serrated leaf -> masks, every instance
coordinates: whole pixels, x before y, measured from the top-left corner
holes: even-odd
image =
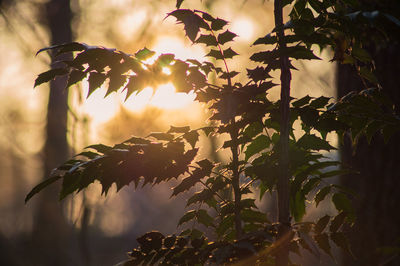
[[[208,174],[202,169],[195,169],[192,174],[182,180],[180,184],[173,188],[173,192],[171,196],[172,197],[177,195],[191,188],[203,178]]]
[[[253,45],[266,44],[273,44],[277,43],[277,37],[275,36],[270,35],[272,34],[267,34],[267,35],[261,38],[258,38],[253,44]]]
[[[209,27],[207,23],[203,20],[203,18],[198,15],[191,10],[185,9],[179,9],[167,14],[169,15],[166,16],[173,16],[177,19],[178,23],[183,23],[185,32],[189,39],[194,43],[198,34],[200,30],[200,28],[208,29]]]
[[[158,132],[154,132],[147,136],[151,137],[156,138],[154,139],[161,140],[170,141],[174,139],[174,135],[169,133]]]
[[[332,197],[332,202],[334,203],[335,207],[338,211],[344,211],[348,216],[350,220],[353,220],[355,218],[354,215],[354,211],[352,205],[350,201],[346,195],[342,193],[335,193]]]
[[[321,217],[317,222],[315,226],[315,232],[318,234],[322,233],[326,227],[330,220],[330,216],[328,215],[324,215],[326,216]]]
[[[260,135],[257,137],[247,146],[245,152],[244,150],[245,155],[245,159],[246,161],[252,156],[258,153],[267,148],[268,148],[271,143],[271,141],[269,137],[265,135]]]
[[[215,131],[215,127],[204,127],[199,129],[202,130],[207,137],[212,133]]]
[[[292,47],[288,47],[282,51],[281,50],[281,54],[283,54],[289,57],[296,59],[305,59],[310,60],[314,59],[321,60],[321,58],[317,57],[311,50],[303,46],[296,46]]]
[[[228,30],[226,30],[226,31],[218,35],[218,43],[223,45],[224,44],[228,42],[233,40],[237,35],[234,33]]]
[[[197,40],[196,39],[195,43],[202,43],[207,45],[208,46],[217,46],[218,44],[216,39],[215,36],[211,34],[207,35],[201,34]]]
[[[223,56],[219,50],[211,49],[209,53],[204,56],[207,56],[212,57],[216,59],[217,60],[222,60],[224,57]]]
[[[186,126],[180,127],[170,126],[170,128],[167,133],[186,133],[190,131],[190,126]]]
[[[216,31],[220,30],[226,25],[227,25],[228,22],[222,19],[218,18],[213,20],[212,19],[211,28],[212,30]]]
[[[74,42],[70,42],[72,43],[68,43],[59,45],[55,45],[43,48],[39,50],[36,54],[37,55],[42,52],[48,50],[58,49],[58,53],[56,54],[66,53],[64,52],[81,51],[87,49],[88,47],[86,44],[82,43]]]
[[[199,133],[195,130],[191,130],[193,131],[190,131],[184,134],[183,137],[191,146],[193,148],[194,148],[199,138]]]
[[[347,252],[354,257],[354,256],[351,251],[349,246],[348,241],[344,233],[340,232],[335,232],[330,235],[331,240],[335,243],[335,245],[339,247],[343,250]]]
[[[87,74],[88,73],[77,70],[72,70],[69,74],[68,82],[66,86],[66,88],[68,88],[72,85],[75,84],[80,81],[84,79],[87,75]]]
[[[217,228],[216,231],[219,236],[222,236],[228,229],[233,228],[234,222],[234,217],[233,215],[229,215],[229,216],[224,217]]]
[[[301,192],[303,191],[297,191],[295,195],[291,197],[291,205],[290,203],[291,213],[292,213],[295,220],[297,222],[301,221],[301,220],[305,214],[305,199],[306,201],[305,195]]]
[[[312,98],[308,95],[306,95],[306,96],[293,102],[292,101],[292,106],[295,107],[301,107],[309,103]]]
[[[325,233],[321,234],[318,234],[314,235],[314,238],[319,247],[326,253],[331,256],[332,256],[331,251],[331,249],[329,241],[329,236]]]
[[[201,209],[197,211],[196,217],[198,222],[206,226],[207,227],[213,226],[213,223],[214,219],[208,214],[206,210],[202,209]]]
[[[68,73],[68,70],[64,68],[56,68],[39,74],[35,81],[34,87],[36,87],[43,83],[47,82],[53,79],[57,76],[62,75],[64,75]]]
[[[331,189],[331,187],[330,186],[326,186],[319,190],[315,196],[314,201],[315,199],[316,207],[318,207],[319,203],[323,200],[324,200],[326,196],[330,193]]]
[[[261,223],[267,223],[268,221],[266,214],[263,213],[255,210],[249,209],[244,209],[242,210],[241,211],[241,219],[246,222]]]
[[[272,77],[269,74],[270,70],[267,68],[261,67],[257,67],[253,69],[247,69],[247,74],[249,78],[256,82],[270,78]]]
[[[233,50],[230,48],[227,49],[223,51],[224,58],[233,58],[231,57],[235,56],[239,54],[237,53]]]
[[[330,232],[335,232],[339,230],[339,229],[343,224],[347,215],[346,213],[342,211],[332,219],[330,226]]]
[[[314,135],[310,134],[305,134],[297,141],[297,145],[302,148],[306,150],[324,150],[328,151],[336,149],[337,148],[335,148],[329,144],[329,142]]]
[[[181,217],[181,218],[178,223],[178,225],[180,225],[191,220],[196,217],[196,212],[195,210],[191,210],[187,212]]]
[[[239,74],[239,72],[233,71],[229,72],[223,72],[219,77],[219,78],[228,80],[229,79],[233,78],[234,77]]]
[[[319,97],[313,100],[310,104],[310,106],[318,109],[319,108],[325,107],[328,103],[331,98],[330,97],[326,97],[323,96]]]
[[[152,57],[155,53],[155,52],[148,49],[149,48],[144,47],[144,48],[135,53],[135,57],[140,60],[143,61]]]
[[[43,189],[47,187],[58,180],[62,178],[63,177],[58,175],[56,176],[55,176],[48,178],[34,187],[27,195],[25,198],[25,204],[36,194],[43,190]]]
[[[84,148],[87,149],[92,149],[96,150],[96,151],[104,154],[105,153],[111,150],[112,148],[112,147],[102,144],[92,144],[94,145],[90,145]]]
[[[97,89],[103,84],[106,79],[106,75],[96,72],[90,72],[90,75],[88,80],[89,84],[89,88],[88,93],[86,97],[87,98]]]

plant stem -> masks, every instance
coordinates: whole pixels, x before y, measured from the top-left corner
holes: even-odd
[[[232,120],[232,125],[233,127],[230,134],[233,144],[231,149],[232,153],[232,169],[233,173],[232,180],[232,185],[234,193],[234,207],[235,223],[236,239],[239,239],[242,235],[242,227],[240,213],[241,208],[240,204],[241,200],[241,195],[239,177],[239,173],[238,150],[238,143],[237,145],[238,134],[235,122],[235,117]]]
[[[290,102],[290,87],[291,75],[289,58],[284,53],[286,46],[284,39],[285,34],[284,31],[282,5],[283,0],[274,0],[274,8],[275,26],[277,30],[278,44],[278,48],[280,52],[280,64],[281,74],[280,78],[281,82],[281,92],[280,111],[281,115],[280,128],[281,130],[279,148],[280,153],[279,160],[279,177],[277,185],[278,209],[278,220],[279,224],[277,244],[278,250],[276,254],[276,266],[288,266],[289,254],[288,243],[290,239],[290,224],[289,201],[289,181],[290,177],[289,168],[289,142],[290,118],[289,114],[290,110],[289,106]]]

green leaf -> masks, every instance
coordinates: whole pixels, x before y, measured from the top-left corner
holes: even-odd
[[[93,149],[99,152],[104,154],[105,153],[111,150],[112,148],[112,147],[102,144],[92,144],[94,145],[90,145],[84,148],[87,149]]]
[[[173,188],[173,192],[171,196],[172,197],[177,195],[191,188],[203,178],[207,175],[210,174],[205,171],[206,170],[200,169],[195,169],[191,175],[190,176],[183,179],[180,184]]]
[[[318,207],[319,203],[323,200],[324,200],[326,196],[330,193],[331,189],[331,186],[326,186],[319,190],[315,196],[314,201],[315,199],[316,207]]]
[[[200,30],[200,28],[209,29],[209,27],[207,23],[203,20],[203,18],[198,15],[191,10],[185,9],[179,9],[167,14],[167,18],[169,16],[173,16],[177,19],[178,23],[183,23],[185,32],[189,39],[194,43],[198,34]]]
[[[89,88],[87,96],[87,98],[97,89],[103,84],[106,79],[106,75],[96,72],[90,72],[90,75],[88,80],[89,84]]]
[[[211,49],[209,53],[204,56],[207,56],[212,57],[216,59],[217,60],[222,60],[224,57],[223,56],[219,50]]]
[[[58,51],[57,55],[68,52],[77,51],[81,51],[87,49],[88,47],[86,44],[82,43],[74,42],[70,42],[72,43],[68,43],[59,45],[55,45],[43,48],[39,50],[36,54],[37,55],[42,52],[48,50],[58,49]]]
[[[237,35],[234,33],[228,30],[226,30],[226,31],[218,35],[218,43],[223,45],[224,44],[228,42],[233,40]]]
[[[304,97],[293,102],[292,101],[292,106],[295,107],[300,107],[305,105],[309,103],[312,98],[308,95]]]
[[[326,97],[323,96],[319,97],[313,100],[310,104],[310,106],[318,109],[319,108],[325,107],[328,103],[331,98],[330,97]]]
[[[359,72],[362,77],[374,84],[377,84],[379,82],[377,78],[373,72],[366,67],[363,66],[362,68],[361,66]]]
[[[234,56],[238,55],[235,51],[230,48],[227,49],[223,51],[224,58],[232,58]]]
[[[256,154],[269,147],[271,143],[271,141],[269,137],[265,135],[260,135],[254,139],[246,148],[245,152],[245,159],[246,161],[252,156]]]
[[[182,216],[178,223],[178,226],[182,224],[191,220],[196,217],[196,212],[195,210],[191,210],[187,212],[186,212],[184,216]]]
[[[348,241],[344,233],[340,232],[335,232],[330,235],[331,240],[335,243],[335,245],[339,247],[343,250],[349,254],[354,257],[354,256],[351,251],[349,245]]]
[[[47,82],[53,79],[57,76],[62,75],[64,75],[68,73],[68,70],[64,68],[56,68],[39,74],[35,81],[34,87],[36,87],[43,83]]]
[[[191,130],[193,131],[190,131],[184,134],[183,137],[191,146],[193,149],[195,146],[195,145],[197,142],[199,138],[199,133],[195,130]]]
[[[233,228],[234,224],[234,217],[233,215],[229,215],[229,216],[224,217],[217,228],[216,231],[219,236],[222,236],[228,229]]]
[[[77,70],[72,70],[69,74],[68,82],[66,86],[66,88],[68,88],[72,85],[75,84],[83,79],[88,75],[86,74],[88,73]]]
[[[305,134],[297,141],[297,145],[302,148],[308,150],[324,150],[329,151],[337,148],[335,148],[329,144],[329,142],[318,137],[314,135],[310,134]]]
[[[331,256],[332,256],[331,252],[331,248],[329,242],[329,236],[325,233],[321,234],[318,234],[314,235],[314,238],[319,247],[326,253]]]
[[[222,19],[218,18],[216,19],[214,19],[211,24],[211,29],[215,31],[221,30],[225,25],[227,25],[228,22]]]
[[[317,57],[311,50],[303,46],[295,46],[293,47],[288,47],[281,51],[281,53],[295,59],[305,59],[310,60],[314,59],[321,60],[321,58]]]
[[[263,213],[255,210],[249,209],[243,209],[241,212],[241,219],[246,222],[259,223],[267,223],[268,221],[266,214]]]
[[[150,137],[152,137],[158,140],[172,141],[174,139],[174,135],[169,133],[158,132],[154,132],[147,136]]]
[[[170,126],[170,128],[167,133],[186,133],[190,131],[190,126],[186,126],[180,127]]]
[[[62,176],[58,175],[56,176],[54,176],[47,179],[37,185],[29,192],[25,198],[25,203],[27,203],[34,195],[38,193],[45,188],[56,181],[62,178]]]
[[[135,57],[140,60],[143,61],[152,57],[155,53],[156,52],[152,51],[145,47],[146,48],[144,48],[140,50],[136,53],[135,52]]]
[[[342,211],[337,215],[334,218],[331,222],[330,226],[330,230],[331,232],[335,232],[339,230],[339,229],[343,224],[347,215],[346,213]]]
[[[213,223],[214,219],[208,214],[206,210],[202,209],[201,209],[199,210],[198,210],[196,215],[197,219],[198,222],[206,226],[207,227],[213,226]]]
[[[330,220],[330,216],[328,215],[324,215],[326,216],[321,217],[318,221],[315,226],[315,232],[318,234],[322,233],[326,227]]]
[[[205,35],[201,34],[197,40],[194,42],[198,43],[202,43],[207,45],[208,46],[217,46],[218,44],[218,43],[214,35],[210,34],[209,35]]]
[[[354,211],[351,203],[347,196],[343,193],[335,193],[332,197],[332,201],[338,211],[344,211],[348,216],[351,221],[353,221],[355,217],[354,216]]]
[[[306,200],[304,195],[301,191],[297,191],[294,197],[292,195],[291,200],[291,211],[296,222],[302,221],[301,220],[305,214],[305,200]]]

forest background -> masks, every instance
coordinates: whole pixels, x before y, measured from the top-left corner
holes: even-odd
[[[70,155],[92,143],[115,143],[133,135],[145,135],[153,131],[167,130],[169,124],[199,126],[206,116],[200,107],[181,95],[171,96],[169,104],[159,100],[167,96],[159,95],[151,99],[146,94],[135,100],[131,98],[123,105],[123,97],[111,95],[103,101],[104,90],[83,103],[84,92],[73,90],[68,99],[68,111],[65,119],[56,119],[55,124],[50,123],[47,108],[57,108],[60,104],[47,105],[49,93],[45,86],[32,90],[32,84],[37,74],[46,70],[51,60],[44,55],[34,57],[36,51],[50,44],[76,40],[90,44],[99,44],[132,53],[145,46],[159,52],[172,52],[181,57],[197,55],[201,59],[204,52],[184,40],[181,30],[175,26],[173,20],[164,20],[165,14],[173,9],[175,1],[69,1],[2,1],[0,2],[1,12],[1,56],[0,89],[2,103],[0,108],[0,148],[2,156],[0,160],[0,232],[1,264],[10,265],[109,265],[125,258],[124,251],[131,249],[136,237],[154,228],[166,233],[173,232],[184,204],[184,197],[168,200],[171,189],[167,186],[157,188],[157,192],[149,193],[150,189],[134,191],[128,188],[117,194],[111,192],[106,198],[102,197],[95,186],[86,192],[60,203],[55,201],[57,189],[29,203],[29,209],[23,205],[24,195],[51,169]],[[244,62],[251,52],[246,49],[258,37],[273,29],[272,2],[254,1],[236,1],[228,6],[225,1],[187,1],[188,7],[206,10],[232,22],[231,30],[239,35],[235,46]],[[293,83],[297,90],[292,93],[294,97],[306,94],[335,97],[346,92],[335,91],[336,85],[341,82],[340,74],[343,70],[326,60],[297,66],[302,70],[301,75],[294,73]],[[390,208],[395,206],[385,206],[385,199],[375,199],[371,195],[369,199],[377,205],[364,218],[382,231],[388,223],[391,231],[385,234],[396,233],[397,214],[380,208]],[[379,175],[383,169],[390,173],[396,173],[396,143],[385,145],[379,139],[377,146],[391,149],[377,152],[362,151],[362,154],[378,154],[372,159],[379,165],[378,161],[385,161],[385,167],[377,166]],[[60,30],[54,16],[60,2],[71,7],[70,28]],[[382,193],[376,190],[376,197],[390,197],[393,203],[395,183],[387,183],[381,186],[369,183],[363,184],[360,189],[383,189]],[[57,130],[66,128],[68,133],[68,148],[60,147],[61,143],[48,141],[50,126]],[[61,158],[51,163],[51,149],[57,150]],[[398,77],[394,74],[383,79],[396,85]],[[390,58],[395,61],[397,43],[393,43],[394,47],[386,51],[394,51]],[[395,72],[396,64],[392,64],[389,71],[381,71],[387,75]],[[379,214],[382,225],[370,218]],[[66,33],[56,40],[54,32]],[[322,57],[331,58],[333,54],[325,53]],[[392,98],[398,100],[398,91]],[[390,57],[379,55],[382,60]],[[336,137],[331,135],[331,140],[335,142]],[[263,18],[262,22],[253,18]],[[177,102],[186,104],[178,106]],[[65,149],[64,155],[59,151]],[[389,159],[383,158],[386,153]]]

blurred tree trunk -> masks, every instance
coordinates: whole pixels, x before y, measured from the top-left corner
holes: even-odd
[[[358,194],[354,200],[358,219],[351,237],[352,250],[357,258],[353,259],[349,256],[345,256],[343,265],[360,265],[364,266],[373,265],[400,265],[400,256],[383,255],[377,252],[378,248],[386,246],[400,246],[400,215],[399,211],[400,194],[398,190],[400,186],[400,134],[396,133],[386,145],[381,136],[375,134],[369,146],[365,138],[361,139],[356,147],[352,150],[350,138],[346,138],[341,150],[342,161],[361,173],[342,177],[342,184],[354,190]],[[378,78],[382,85],[384,91],[397,106],[396,113],[400,115],[400,86],[400,45],[395,38],[388,46],[377,48],[376,46],[367,48],[375,61]],[[337,76],[338,96],[342,97],[352,90],[360,90],[364,88],[354,70],[347,65],[339,65]]]
[[[57,201],[59,188],[54,185],[45,190],[41,194],[38,200],[38,206],[35,216],[33,232],[33,243],[35,250],[35,261],[41,265],[67,265],[69,260],[68,255],[72,232],[62,212],[61,204]],[[51,170],[56,167],[67,159],[69,155],[69,147],[67,141],[67,113],[68,93],[63,89],[67,81],[65,77],[61,77],[54,80],[50,83],[50,88],[47,112],[46,141],[44,149],[44,175],[47,179]],[[72,41],[72,35],[71,22],[72,14],[69,0],[49,0],[45,5],[45,11],[50,37],[51,45],[60,44]],[[71,59],[71,55],[68,55],[63,58],[56,58],[64,60]],[[52,55],[52,67],[58,67],[54,63],[55,58]]]

